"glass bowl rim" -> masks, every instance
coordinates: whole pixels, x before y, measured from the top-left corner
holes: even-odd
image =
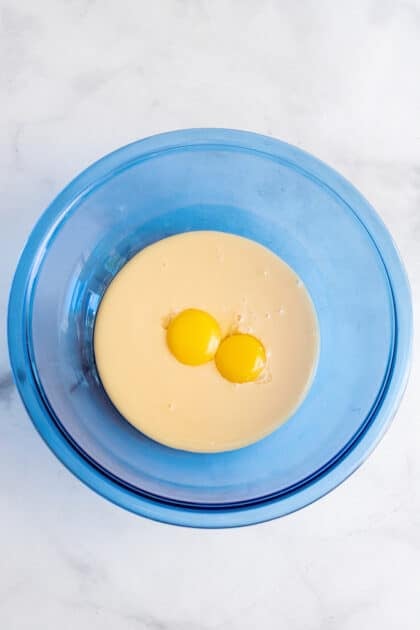
[[[8,337],[10,361],[17,388],[31,420],[48,446],[66,467],[89,487],[116,504],[135,513],[158,521],[185,526],[211,528],[242,526],[270,520],[297,510],[316,500],[336,487],[358,468],[376,446],[389,426],[398,408],[408,380],[412,345],[412,310],[410,289],[407,276],[397,249],[387,229],[372,207],[352,185],[334,170],[313,156],[280,140],[250,132],[230,129],[200,128],[172,131],[148,137],[124,146],[96,161],[73,180],[53,201],[41,216],[30,234],[17,266],[10,293],[8,313]],[[36,264],[43,257],[44,245],[61,226],[79,199],[89,191],[131,164],[155,154],[200,145],[210,147],[251,151],[282,162],[312,179],[338,197],[356,216],[370,235],[383,262],[388,278],[394,304],[396,327],[392,365],[382,396],[367,426],[349,451],[325,472],[292,493],[243,507],[204,508],[169,504],[131,491],[105,475],[81,455],[58,427],[37,385],[37,380],[31,369],[23,370],[21,366],[30,366],[27,337],[30,291],[33,287]]]

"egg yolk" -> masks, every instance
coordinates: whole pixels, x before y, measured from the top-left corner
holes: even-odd
[[[222,376],[233,383],[243,383],[255,381],[259,376],[264,368],[266,363],[266,355],[264,347],[260,341],[254,336],[249,334],[235,333],[225,338],[221,343],[217,351],[215,359],[217,368]]]
[[[172,319],[169,324],[167,330],[167,343],[170,350],[177,360],[184,364],[194,366],[200,365],[208,362],[213,359],[220,343],[221,335],[220,327],[217,322],[211,315],[204,311],[198,309],[190,308],[181,312]]]

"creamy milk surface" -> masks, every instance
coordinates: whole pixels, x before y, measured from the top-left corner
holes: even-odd
[[[319,347],[318,325],[314,308],[306,288],[292,269],[271,251],[253,241],[230,234],[208,231],[186,232],[164,239],[146,248],[133,257],[113,279],[100,304],[94,330],[94,350],[97,369],[105,390],[115,406],[130,423],[154,440],[175,448],[200,452],[214,452],[236,449],[254,442],[267,435],[287,420],[300,404],[308,390],[316,367]],[[213,359],[202,365],[186,365],[178,361],[167,346],[167,328],[172,319],[185,309],[199,309],[211,315],[218,322],[223,339],[235,333],[251,333],[263,344],[266,356],[266,366],[256,382],[234,383],[222,377]]]

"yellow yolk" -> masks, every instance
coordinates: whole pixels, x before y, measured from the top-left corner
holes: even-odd
[[[225,338],[221,343],[217,351],[215,359],[217,368],[222,376],[233,383],[243,383],[255,381],[259,376],[264,368],[266,363],[266,355],[264,347],[260,341],[255,337],[249,334],[236,333]]]
[[[220,343],[221,335],[220,327],[217,322],[211,315],[204,311],[197,309],[190,308],[183,311],[174,317],[170,322],[167,329],[167,343],[170,350],[177,360],[184,364],[195,366],[206,363],[213,359]]]

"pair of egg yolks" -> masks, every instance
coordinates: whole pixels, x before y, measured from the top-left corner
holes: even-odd
[[[167,343],[171,352],[177,360],[184,364],[194,366],[201,365],[215,359],[216,367],[222,376],[233,383],[243,383],[255,381],[259,376],[264,368],[266,361],[266,356],[264,347],[258,339],[252,335],[243,333],[235,333],[228,336],[223,339],[218,322],[208,313],[198,309],[191,308],[183,311],[174,317],[169,323],[167,330]]]

